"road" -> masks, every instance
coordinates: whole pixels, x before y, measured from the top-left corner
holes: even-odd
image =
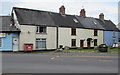
[[[3,53],[2,56],[2,72],[5,73],[118,73],[118,55],[116,54],[98,53],[94,54],[95,53],[32,53],[34,54],[28,53]]]

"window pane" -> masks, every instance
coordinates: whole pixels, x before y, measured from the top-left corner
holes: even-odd
[[[97,39],[94,39],[94,46],[97,46]]]
[[[96,30],[94,30],[94,36],[97,36],[98,35],[98,31]]]
[[[76,35],[76,28],[71,28],[71,35]]]
[[[45,49],[46,47],[46,39],[41,38],[37,38],[36,41],[36,48],[39,49]]]
[[[72,46],[76,46],[76,39],[72,39],[71,42],[72,42]]]
[[[39,33],[39,26],[37,26],[36,29],[36,33]]]

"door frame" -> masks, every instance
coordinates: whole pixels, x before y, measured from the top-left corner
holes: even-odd
[[[91,46],[91,40],[87,40],[87,48],[90,48]]]
[[[84,40],[80,40],[80,48],[84,48]],[[82,44],[82,45],[81,46],[81,44]]]
[[[12,37],[12,51],[14,51],[13,48],[13,39],[16,38],[18,39],[18,48],[17,52],[19,49],[19,38],[17,37]]]

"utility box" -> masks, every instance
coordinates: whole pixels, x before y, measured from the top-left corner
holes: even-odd
[[[24,51],[32,51],[33,49],[33,44],[24,44]]]

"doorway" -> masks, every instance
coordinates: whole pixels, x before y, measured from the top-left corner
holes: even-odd
[[[90,50],[91,44],[91,42],[90,44],[91,40],[89,38],[87,41],[87,46]]]
[[[18,38],[13,38],[13,51],[18,51]]]
[[[84,40],[80,40],[80,48],[82,48],[83,50],[84,44]]]

